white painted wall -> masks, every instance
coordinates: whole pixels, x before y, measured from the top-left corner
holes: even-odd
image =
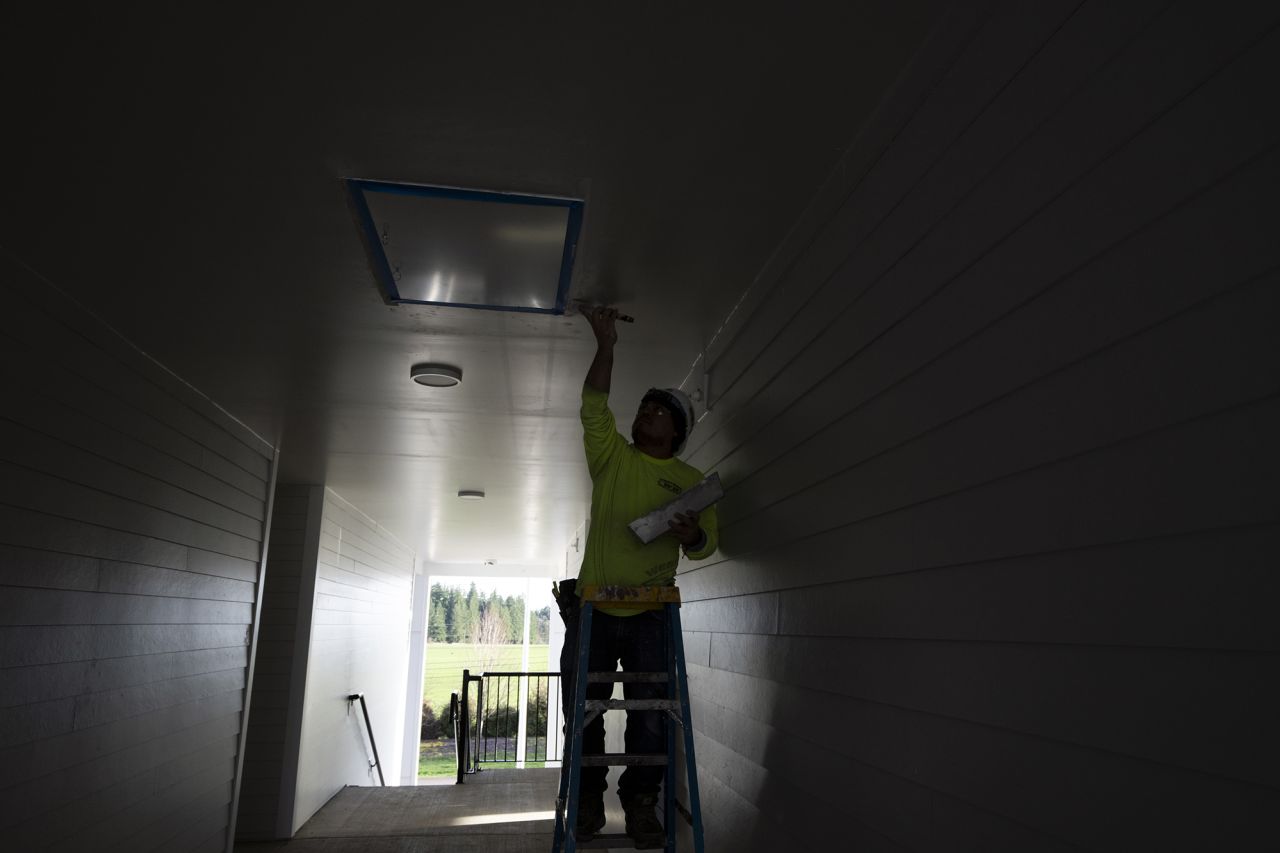
[[[414,573],[411,609],[411,622],[405,690],[403,731],[401,741],[401,758],[400,785],[417,785],[422,716],[423,680],[427,639],[427,624],[430,593],[430,579],[426,574]]]
[[[20,264],[0,252],[0,687],[0,846],[7,850],[222,851],[227,845],[268,502],[273,450],[243,426]]]
[[[378,785],[378,775],[369,765],[364,724],[359,703],[348,703],[347,695],[364,692],[387,784],[396,784],[401,771],[414,554],[409,549],[331,490],[326,488],[301,734],[294,832],[345,785]]]
[[[681,569],[708,850],[1241,850],[1274,847],[1280,800],[1275,722],[1280,713],[1274,604],[1280,597],[1280,540],[1274,488],[1280,477],[1276,328],[1280,325],[1280,112],[1270,108],[1280,70],[1280,8],[1262,3],[1222,10],[1201,3],[1079,3],[1072,0],[956,12],[903,78],[710,350],[714,407],[695,432],[690,462],[724,477],[721,553]]]

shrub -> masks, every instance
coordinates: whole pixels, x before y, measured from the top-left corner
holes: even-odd
[[[509,706],[498,708],[491,708],[484,713],[482,736],[495,738],[514,737],[518,734],[518,715],[515,708]]]
[[[445,734],[443,722],[437,716],[430,702],[423,701],[420,734],[420,740],[433,740],[438,739]]]

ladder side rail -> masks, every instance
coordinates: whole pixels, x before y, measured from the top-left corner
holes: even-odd
[[[674,715],[669,712],[665,715],[664,728],[666,739],[666,750],[668,758],[665,772],[663,822],[666,833],[666,853],[676,853],[676,769],[675,752],[676,736]],[[675,662],[675,650],[682,647],[682,638],[674,633],[673,615],[678,608],[678,604],[668,603],[664,606],[667,627],[664,643],[668,668],[665,696],[669,700],[677,699],[677,672]]]
[[[682,639],[682,631],[678,608],[673,607],[670,612],[671,616],[671,633],[675,643],[673,656],[680,696],[684,735],[685,759],[689,789],[689,810],[693,817],[693,836],[695,853],[704,853],[703,826],[702,822],[692,722],[688,688],[687,672]]]
[[[580,795],[583,740],[583,724],[585,713],[593,606],[590,601],[584,601],[580,611],[577,645],[578,656],[574,686],[573,729],[572,727],[568,799],[565,821],[565,853],[573,853],[576,849],[576,836],[574,830],[576,826]]]

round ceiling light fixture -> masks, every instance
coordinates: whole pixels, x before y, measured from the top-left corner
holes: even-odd
[[[410,373],[411,377],[416,383],[430,387],[452,387],[460,384],[462,376],[462,370],[455,366],[436,363],[423,363],[412,365]]]
[[[464,489],[457,492],[457,497],[463,500],[474,501],[479,501],[485,499],[485,492],[481,490]]]

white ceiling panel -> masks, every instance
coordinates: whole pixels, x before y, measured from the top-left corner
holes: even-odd
[[[944,4],[930,0],[880,0],[813,7],[571,4],[405,4],[401,6],[255,7],[251,15],[207,15],[195,24],[189,7],[20,7],[5,22],[14,37],[2,61],[8,126],[0,144],[10,169],[0,225],[8,249],[281,449],[282,482],[324,482],[434,562],[555,566],[587,513],[589,489],[577,425],[578,392],[594,346],[581,319],[430,306],[388,306],[369,262],[342,179],[356,177],[584,199],[582,228],[569,296],[618,303],[637,322],[620,330],[614,408],[628,419],[645,387],[678,383],[902,70]],[[489,280],[509,279],[538,301],[518,252],[483,274],[484,288],[446,292],[448,298],[491,298]],[[464,369],[462,386],[440,392],[409,381],[412,363],[446,362]],[[552,244],[547,222],[512,223],[503,240]],[[456,500],[458,488],[483,488],[489,497],[474,505]],[[459,243],[459,270],[489,262]]]

